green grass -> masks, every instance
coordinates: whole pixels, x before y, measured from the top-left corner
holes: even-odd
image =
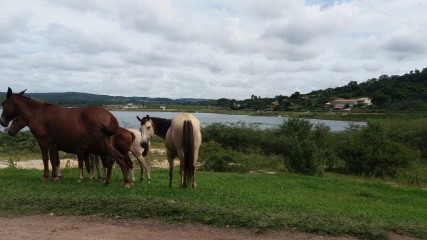
[[[76,183],[78,174],[76,169],[66,169],[62,172],[63,178],[57,182],[40,183],[41,171],[9,168],[0,170],[0,216],[45,213],[53,213],[59,215],[102,215],[106,217],[133,219],[152,218],[169,221],[199,222],[219,226],[242,227],[256,229],[260,231],[271,229],[293,229],[308,232],[337,235],[348,234],[364,238],[377,239],[385,239],[390,231],[427,239],[427,189],[398,186],[384,182],[338,176],[312,177],[286,173],[270,174],[246,174],[197,172],[198,189],[194,190],[179,188],[179,173],[175,173],[174,184],[172,188],[167,187],[167,170],[157,169],[153,171],[151,184],[137,182],[129,189],[122,188],[122,178],[119,174],[119,170],[115,168],[112,185],[105,187],[99,182],[90,183],[87,179],[82,183]]]

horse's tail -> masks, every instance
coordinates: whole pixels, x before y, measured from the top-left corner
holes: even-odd
[[[193,181],[195,168],[194,163],[194,146],[193,125],[191,121],[192,120],[186,120],[184,121],[183,130],[183,135],[184,157],[184,178],[183,187],[186,187]]]

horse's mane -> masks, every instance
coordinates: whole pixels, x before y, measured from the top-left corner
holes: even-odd
[[[44,102],[40,100],[36,99],[23,95],[15,94],[15,96],[18,96],[22,98],[26,101],[37,102],[35,103],[47,105],[50,106],[56,106],[53,104]]]
[[[156,135],[158,135],[162,138],[165,138],[166,136],[166,134],[171,125],[171,119],[167,119],[154,117],[150,117],[150,118],[153,122],[155,125],[155,131],[157,132]]]

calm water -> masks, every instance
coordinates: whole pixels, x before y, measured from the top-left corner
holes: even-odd
[[[253,124],[265,129],[266,128],[271,128],[283,123],[283,121],[287,119],[286,117],[258,116],[238,115],[232,115],[209,113],[191,113],[201,121],[202,127],[214,123],[233,123],[244,122],[247,124]],[[116,111],[111,112],[115,115],[121,125],[126,127],[139,128],[139,122],[136,117],[137,115],[142,117],[148,114],[153,117],[168,118],[172,118],[179,113],[173,112],[136,112]],[[354,125],[365,126],[366,122],[340,121],[325,120],[311,119],[307,119],[313,124],[317,124],[321,123],[326,125],[330,127],[333,132],[343,131],[352,124]]]
[[[283,123],[287,118],[283,117],[259,116],[237,115],[232,115],[209,113],[191,113],[201,121],[202,127],[214,123],[234,123],[243,122],[248,125],[253,124],[265,129],[266,128],[271,128]],[[137,115],[141,117],[145,116],[147,114],[153,117],[167,118],[171,118],[178,114],[177,112],[143,112],[133,111],[129,112],[125,111],[113,111],[112,113],[116,116],[121,126],[125,127],[138,128],[139,122],[136,117]],[[343,131],[352,124],[354,125],[365,126],[366,122],[338,121],[327,120],[307,119],[313,124],[317,124],[322,123],[331,128],[331,131],[336,132]],[[3,130],[3,127],[0,126],[0,129]]]

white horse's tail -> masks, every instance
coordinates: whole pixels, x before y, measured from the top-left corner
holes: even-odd
[[[184,121],[183,130],[183,135],[184,157],[184,176],[183,187],[187,187],[194,179],[195,166],[194,161],[194,144],[193,125],[191,121],[192,120],[186,120]]]

